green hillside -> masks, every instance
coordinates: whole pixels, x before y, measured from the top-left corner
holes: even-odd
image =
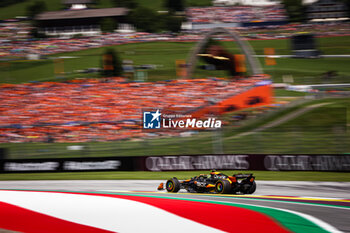
[[[0,8],[0,19],[2,20],[16,17],[17,16],[26,16],[26,8],[38,0],[27,0],[25,1],[20,3],[9,5],[10,6]],[[40,1],[44,1],[49,11],[53,11],[62,9],[62,7],[61,0],[42,0]]]
[[[134,61],[134,65],[151,64],[158,65],[157,69],[148,71],[148,76],[150,81],[166,80],[175,78],[175,61],[178,59],[186,59],[189,52],[196,43],[158,42],[151,42],[147,43],[136,43],[113,46],[110,46],[119,52],[121,58]],[[332,70],[337,71],[338,76],[330,80],[325,81],[338,83],[343,82],[348,82],[350,75],[350,68],[348,65],[348,58],[297,59],[289,58],[277,59],[277,66],[264,66],[264,59],[260,59],[265,72],[273,76],[274,82],[282,82],[283,75],[293,75],[295,84],[323,83],[322,73]],[[9,65],[0,67],[0,83],[19,83],[23,82],[48,80],[54,78],[54,68],[53,61],[51,60],[27,61],[17,61],[9,63]],[[106,48],[97,48],[52,55],[49,57],[66,56],[77,57],[64,60],[64,71],[69,72],[94,67],[100,67],[101,63],[101,56]],[[350,36],[341,37],[319,38],[320,50],[325,54],[350,54],[350,47],[346,44],[349,40]],[[257,54],[263,54],[264,47],[271,47],[275,48],[277,54],[290,54],[289,40],[259,40],[250,42]],[[222,71],[205,71],[198,68],[195,73],[195,77],[203,77],[210,76],[223,77],[227,75]],[[233,52],[238,52],[238,49],[233,42],[223,42],[223,45]],[[67,78],[74,78],[78,75],[71,73]],[[85,74],[79,74],[83,77],[92,77]]]

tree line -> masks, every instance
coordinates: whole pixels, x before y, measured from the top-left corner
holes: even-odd
[[[0,3],[0,7],[4,7],[15,4],[20,3],[25,1],[27,0],[1,0]]]

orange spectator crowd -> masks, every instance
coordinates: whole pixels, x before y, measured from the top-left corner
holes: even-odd
[[[47,141],[64,142],[109,141],[142,137],[147,137],[150,133],[142,129],[142,111],[147,108],[156,109],[169,109],[176,108],[195,109],[202,106],[219,101],[251,87],[256,83],[267,77],[263,76],[254,76],[234,81],[214,78],[210,79],[185,79],[166,81],[138,83],[134,82],[127,82],[124,78],[90,79],[74,80],[62,83],[56,82],[44,82],[21,84],[1,84],[0,90],[0,143],[15,142],[43,142]],[[175,135],[175,131],[159,131],[156,135]]]

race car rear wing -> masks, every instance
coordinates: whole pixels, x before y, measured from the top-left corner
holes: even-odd
[[[254,177],[253,176],[253,174],[233,174],[233,176],[239,179],[244,178]]]

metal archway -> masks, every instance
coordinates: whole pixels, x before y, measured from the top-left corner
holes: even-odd
[[[201,50],[207,43],[210,38],[215,34],[224,33],[232,37],[238,45],[241,50],[244,54],[246,56],[247,62],[253,75],[260,74],[262,73],[262,69],[260,63],[256,57],[255,55],[256,55],[254,51],[251,47],[250,44],[242,40],[241,39],[237,32],[227,30],[227,29],[221,27],[217,27],[206,33],[203,39],[197,43],[197,44],[194,48],[189,54],[187,61],[187,68],[186,77],[188,78],[192,76],[194,69],[198,59],[197,55]]]

